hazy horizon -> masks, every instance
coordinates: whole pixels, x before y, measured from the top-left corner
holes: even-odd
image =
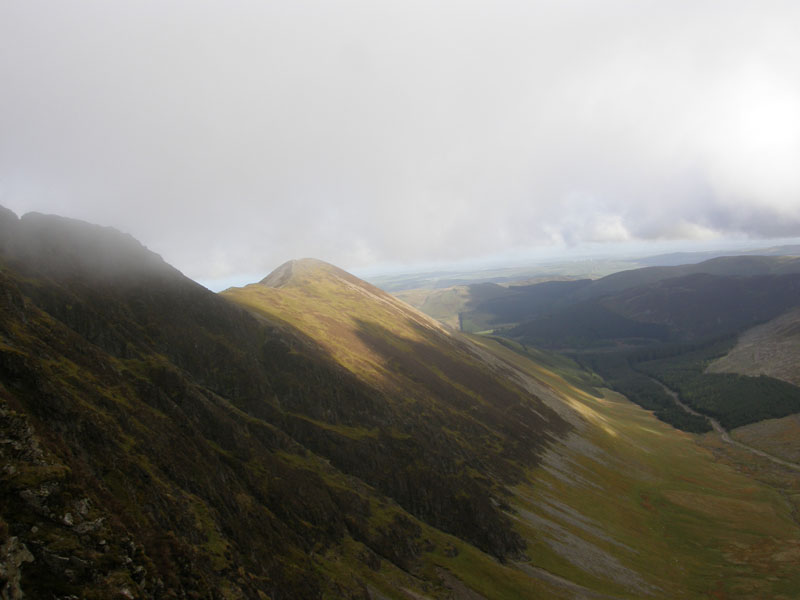
[[[579,255],[644,255],[683,250],[770,245],[800,238],[800,38],[800,6],[792,2],[654,2],[628,1],[442,2],[163,2],[49,2],[4,4],[0,9],[0,203],[18,214],[35,211],[82,219],[128,232],[191,278],[205,283],[258,280],[287,259],[314,256],[360,274],[451,265],[496,265]]]

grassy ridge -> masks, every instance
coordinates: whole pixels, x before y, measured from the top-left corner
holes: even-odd
[[[491,369],[470,344],[446,331],[439,324],[379,290],[325,263],[300,261],[285,267],[267,280],[279,281],[279,288],[258,284],[226,291],[224,296],[270,319],[281,319],[318,341],[332,359],[383,393],[384,422],[378,424],[379,435],[374,439],[350,439],[323,446],[319,440],[308,441],[315,450],[331,457],[336,466],[370,482],[418,517],[450,533],[464,537],[483,550],[501,557],[522,553],[525,544],[514,531],[507,516],[497,509],[504,486],[519,480],[550,437],[570,428],[550,407]]]
[[[508,366],[507,376],[518,385],[527,386],[574,425],[574,432],[564,441],[550,447],[505,496],[514,525],[527,544],[526,556],[506,565],[486,561],[484,555],[462,545],[455,557],[444,546],[424,556],[488,598],[571,597],[599,592],[622,598],[763,598],[791,598],[800,588],[800,581],[791,556],[782,550],[795,547],[800,531],[780,493],[721,464],[691,436],[671,428],[617,394],[598,389],[603,383],[570,360],[507,340],[471,336],[472,340]],[[351,369],[373,364],[370,376],[390,390],[401,378],[412,375],[410,393],[424,381],[419,370],[402,370],[407,363],[389,363],[385,371],[379,368],[390,347],[374,343],[374,338],[403,332],[394,343],[399,351],[419,353],[419,327],[396,322],[396,313],[378,311],[371,303],[352,299],[345,312],[340,298],[332,298],[329,307],[316,306],[306,295],[284,289],[266,291],[245,289],[247,294],[283,294],[286,313],[261,305],[260,309],[311,330],[352,319],[349,326],[357,331],[371,314],[373,342],[367,345],[369,361],[357,361],[357,344],[365,341],[364,337],[321,334],[330,352]],[[325,282],[312,295],[325,298]],[[458,390],[458,377],[450,377],[453,390]],[[329,286],[326,294],[339,294]]]
[[[704,433],[711,430],[711,426],[706,418],[689,414],[677,405],[661,384],[649,376],[635,369],[627,353],[600,353],[579,355],[575,357],[581,364],[604,377],[609,387],[622,394],[640,406],[648,410],[652,410],[659,419],[681,430],[696,433]]]

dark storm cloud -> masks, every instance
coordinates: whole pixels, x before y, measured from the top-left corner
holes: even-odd
[[[540,246],[650,239],[704,239],[727,235],[800,236],[800,37],[800,10],[794,2],[613,1],[463,2],[5,2],[0,9],[0,203],[18,211],[54,212],[126,229],[191,276],[205,279],[266,271],[288,258],[312,255],[351,267],[380,262],[444,261]]]

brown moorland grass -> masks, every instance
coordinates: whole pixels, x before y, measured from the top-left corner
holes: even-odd
[[[525,387],[571,421],[576,429],[563,440],[552,443],[506,498],[515,527],[527,542],[527,559],[503,564],[459,540],[424,526],[425,534],[435,541],[434,549],[424,554],[425,569],[442,568],[488,599],[582,597],[643,598],[771,598],[788,600],[800,595],[800,578],[795,561],[800,545],[800,528],[782,491],[727,462],[703,438],[675,430],[618,394],[597,388],[599,380],[561,357],[507,346],[487,337],[472,336],[466,342],[380,292],[323,274],[315,278],[306,273],[306,280],[276,288],[254,285],[224,293],[227,297],[259,313],[291,323],[322,344],[341,365],[387,392],[420,393],[435,403],[438,384],[481,402],[476,375],[450,367],[448,361],[464,360],[483,373],[505,373],[509,388]],[[388,597],[395,597],[375,575],[366,579]],[[352,562],[351,557],[326,557],[334,571],[338,561]],[[434,355],[443,362],[429,364]],[[454,439],[465,434],[451,431]],[[476,347],[487,354],[481,359]]]

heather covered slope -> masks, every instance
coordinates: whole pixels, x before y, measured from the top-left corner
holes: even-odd
[[[731,597],[793,598],[799,587],[794,567],[798,534],[788,501],[775,491],[716,462],[712,454],[622,398],[594,389],[600,382],[564,359],[453,333],[399,301],[332,266],[318,261],[294,261],[258,284],[217,296],[189,280],[130,238],[110,230],[54,217],[1,215],[0,228],[0,558],[6,591],[22,589],[30,598],[322,598],[395,599],[704,598],[729,592]]]
[[[381,448],[389,448],[403,462],[415,447],[391,428],[401,426],[386,410],[380,393],[363,385],[290,327],[267,324],[185,278],[130,238],[110,230],[36,214],[20,219],[4,213],[0,307],[0,375],[2,400],[3,450],[2,535],[21,548],[3,564],[23,563],[20,584],[30,597],[73,595],[100,597],[259,597],[259,592],[275,598],[365,597],[370,578],[380,587],[419,587],[403,573],[423,552],[451,544],[364,483],[329,464],[346,447],[350,471],[384,472]],[[473,511],[472,534],[497,553],[522,551],[522,545],[483,492],[466,496],[487,508]],[[354,440],[343,433],[356,425],[374,430],[372,435]],[[434,490],[429,502],[440,501]]]
[[[18,218],[4,212],[0,280],[0,425],[4,439],[0,524],[3,569],[29,597],[264,598],[404,598],[417,593],[433,598],[452,597],[466,571],[506,572],[497,561],[523,558],[527,547],[506,511],[507,485],[520,480],[545,446],[571,427],[527,393],[499,381],[486,371],[462,374],[459,362],[440,363],[452,380],[428,376],[423,385],[453,393],[447,398],[392,397],[393,387],[374,385],[343,368],[324,348],[283,320],[255,316],[187,279],[129,237],[83,223],[39,215]],[[387,296],[382,299],[422,329],[433,324]],[[547,582],[523,586],[530,598],[554,596]],[[454,381],[462,375],[475,391]],[[386,341],[364,335],[365,344]]]
[[[353,577],[355,569],[339,573],[326,565],[325,553],[354,543],[350,551],[378,564],[382,554],[399,564],[417,554],[422,530],[398,509],[385,505],[379,515],[371,506],[380,498],[315,457],[297,440],[314,434],[315,426],[289,415],[287,407],[300,411],[303,404],[342,406],[342,412],[366,411],[381,418],[374,397],[345,372],[334,367],[300,337],[256,322],[252,317],[185,278],[142,247],[111,231],[57,219],[33,216],[18,222],[5,217],[0,298],[0,374],[5,445],[2,496],[2,534],[27,547],[20,584],[30,598],[75,595],[82,597],[258,597],[261,592],[273,598],[363,597],[365,582]],[[402,541],[398,551],[389,539]]]
[[[296,261],[280,268],[267,282],[229,291],[224,295],[253,308],[254,314],[283,318],[318,339],[340,363],[384,389],[388,397],[401,393],[422,405],[432,397],[425,369],[447,372],[419,349],[423,341],[440,349],[443,355],[469,361],[480,355],[480,370],[503,374],[511,387],[530,391],[545,406],[554,407],[571,425],[570,430],[541,449],[536,460],[514,484],[508,484],[504,500],[515,529],[527,543],[526,556],[510,557],[502,571],[473,563],[476,555],[462,550],[455,561],[466,568],[457,572],[463,582],[487,598],[524,598],[536,594],[542,584],[552,586],[552,597],[601,598],[790,598],[800,587],[792,556],[800,549],[800,529],[780,492],[719,463],[709,450],[697,444],[696,438],[671,428],[618,395],[594,388],[600,383],[566,359],[528,350],[510,341],[460,337],[404,307],[398,312],[394,301],[329,265],[315,261]],[[382,336],[393,335],[398,347],[368,343],[362,323],[380,321]],[[399,349],[422,358],[401,369],[393,362]],[[487,455],[497,451],[486,444]]]
[[[448,532],[464,537],[485,551],[500,556],[519,554],[525,546],[521,539],[510,530],[511,521],[488,502],[493,495],[502,507],[505,486],[519,481],[527,467],[536,464],[542,448],[572,427],[550,406],[512,382],[503,373],[491,367],[478,347],[444,329],[441,325],[384,292],[325,262],[305,259],[284,264],[261,283],[223,292],[223,296],[252,309],[255,314],[271,319],[283,319],[317,341],[338,362],[366,384],[381,391],[392,430],[405,442],[386,444],[370,451],[384,457],[374,473],[357,472],[416,516]],[[343,432],[340,461],[347,462],[374,433],[368,424]]]

